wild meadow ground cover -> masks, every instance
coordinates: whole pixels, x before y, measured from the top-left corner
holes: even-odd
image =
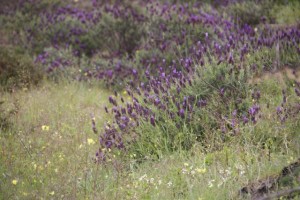
[[[137,1],[100,1],[17,0],[4,2],[0,10],[0,46],[0,199],[209,199],[266,199],[271,198],[299,199],[300,170],[300,3],[296,1],[271,0],[259,1]]]
[[[250,129],[224,143],[220,144],[218,140],[218,134],[212,132],[210,137],[206,139],[206,147],[198,144],[188,151],[181,151],[165,154],[158,160],[148,160],[142,163],[133,154],[127,163],[117,162],[101,165],[95,164],[94,158],[98,145],[98,136],[91,131],[91,114],[96,115],[96,123],[103,123],[107,120],[103,110],[103,105],[110,93],[97,86],[73,82],[56,84],[50,83],[43,83],[41,87],[27,91],[19,91],[13,94],[2,93],[1,97],[6,109],[15,110],[10,120],[15,126],[13,130],[1,131],[1,199],[172,199],[239,199],[238,191],[248,183],[279,173],[281,169],[299,158],[300,152],[300,138],[297,130],[288,130],[278,122],[264,122],[256,127],[247,127]],[[272,144],[273,140],[269,140],[270,149],[264,148],[262,143],[252,141],[256,133],[255,129],[266,137],[281,140],[278,144]],[[277,82],[276,78],[271,78],[262,86],[265,92],[271,89]],[[270,91],[268,95],[262,98],[270,99],[274,91]],[[294,137],[289,135],[294,132]],[[280,89],[276,92],[280,94]],[[271,105],[276,103],[271,101]],[[219,146],[217,151],[215,146]]]

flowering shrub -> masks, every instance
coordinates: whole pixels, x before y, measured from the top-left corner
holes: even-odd
[[[104,108],[113,118],[112,122],[106,124],[99,140],[100,146],[97,156],[99,161],[107,160],[118,154],[127,156],[133,153],[139,158],[150,156],[158,157],[167,152],[178,150],[188,150],[198,142],[205,146],[205,141],[211,132],[218,135],[220,141],[225,141],[252,127],[259,127],[259,120],[263,118],[265,106],[261,103],[262,93],[258,86],[249,83],[253,77],[267,71],[275,71],[283,66],[298,67],[300,58],[300,29],[295,23],[288,26],[275,26],[271,24],[274,20],[270,17],[268,8],[274,6],[268,0],[261,3],[254,1],[225,1],[221,3],[215,0],[211,7],[195,1],[186,3],[182,2],[154,1],[115,2],[105,3],[98,1],[92,1],[86,6],[59,4],[52,4],[51,8],[33,15],[32,23],[26,23],[19,29],[23,36],[23,45],[32,49],[32,54],[38,54],[36,61],[44,65],[50,75],[64,71],[79,80],[99,79],[104,81],[108,87],[113,87],[117,92],[109,98],[110,106]],[[298,104],[295,99],[288,107],[285,102],[275,111],[280,121],[285,122],[291,110],[297,111]],[[32,4],[28,3],[18,12],[21,18],[27,15],[21,10]],[[93,122],[93,130],[98,134],[95,122]],[[290,91],[286,91],[282,96],[292,95]],[[297,95],[298,90],[296,86],[293,96]]]
[[[156,32],[148,44],[158,49],[163,44],[168,44],[175,42],[178,49],[173,51],[177,59],[169,61],[163,57],[165,49],[169,50],[170,45],[160,49],[163,58],[152,57],[151,60],[141,61],[149,63],[143,75],[147,79],[139,84],[131,84],[126,92],[131,101],[124,101],[124,97],[117,94],[110,97],[109,101],[112,105],[111,109],[105,108],[106,112],[111,113],[114,118],[113,123],[106,124],[104,131],[100,136],[100,148],[97,156],[99,160],[107,160],[107,154],[113,150],[133,153],[142,159],[148,156],[158,157],[167,152],[178,150],[188,150],[197,142],[204,142],[211,132],[218,133],[221,141],[226,141],[231,135],[239,135],[247,127],[255,126],[263,116],[260,101],[261,95],[260,90],[247,82],[256,74],[286,64],[294,65],[299,56],[299,30],[295,27],[282,29],[264,25],[259,30],[246,24],[236,24],[213,12],[205,13],[199,8],[198,12],[193,13],[194,7],[190,10],[188,4],[179,6],[165,4],[161,6],[150,6],[149,11],[154,15],[160,15],[163,20],[172,20],[174,10],[179,13],[177,23],[182,22],[180,36],[176,35],[177,31],[171,32],[166,25],[160,24],[162,31],[169,31],[165,40],[158,40],[160,34]],[[194,29],[205,27],[204,31],[195,38],[193,34],[185,24],[192,24]],[[264,52],[263,56],[258,52]],[[138,73],[132,70],[132,74]],[[294,101],[293,105],[299,105]],[[294,52],[288,56],[289,52]]]

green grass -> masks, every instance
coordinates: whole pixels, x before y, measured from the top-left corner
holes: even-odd
[[[14,93],[1,93],[1,99],[4,103],[4,108],[10,110],[15,109],[14,114],[9,119],[13,125],[9,131],[2,131],[0,137],[0,199],[234,199],[238,198],[238,191],[245,185],[270,175],[274,175],[291,162],[300,157],[299,135],[290,136],[291,130],[278,125],[274,125],[275,121],[267,117],[254,128],[250,126],[244,129],[240,135],[231,138],[221,145],[215,141],[214,134],[206,137],[207,148],[197,143],[188,151],[179,151],[163,155],[158,161],[149,159],[140,164],[133,154],[129,161],[116,160],[103,165],[94,164],[93,158],[98,146],[97,142],[98,136],[91,131],[91,114],[96,116],[97,127],[100,128],[109,117],[104,114],[103,105],[107,103],[108,92],[93,84],[72,82],[56,84],[49,82],[44,82],[41,87],[25,91],[18,91]],[[270,86],[276,84],[274,79],[260,84],[264,102],[273,95],[270,105],[272,109],[280,102],[281,94],[281,86],[273,87],[270,91]],[[261,134],[265,134],[267,138],[272,134],[281,139],[271,150],[263,148],[263,144],[259,142],[253,142],[258,134],[261,139]]]
[[[97,147],[97,140],[98,136],[91,131],[91,114],[96,115],[96,123],[103,124],[103,102],[107,100],[108,92],[95,86],[77,83],[65,83],[61,84],[45,83],[42,88],[33,89],[29,91],[21,91],[11,94],[5,93],[1,95],[1,100],[8,102],[4,104],[8,109],[12,108],[16,110],[16,114],[12,116],[10,120],[14,125],[11,131],[2,132],[0,136],[1,145],[0,150],[1,154],[0,165],[1,176],[0,189],[0,199],[6,199],[10,197],[15,199],[27,197],[28,199],[43,198],[48,199],[52,197],[56,199],[64,197],[70,199],[82,196],[86,193],[87,185],[90,181],[88,177],[96,168],[92,159]],[[18,181],[16,185],[11,184],[14,179]]]

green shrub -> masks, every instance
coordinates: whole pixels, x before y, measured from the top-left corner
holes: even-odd
[[[143,121],[135,130],[137,142],[133,143],[130,149],[139,159],[143,159],[145,156],[155,158],[174,151],[189,150],[198,143],[205,145],[206,140],[213,137],[215,141],[221,141],[236,133],[236,129],[231,126],[233,112],[237,111],[236,122],[238,125],[238,118],[248,114],[248,108],[252,105],[251,92],[247,83],[246,69],[233,69],[233,73],[230,73],[232,66],[221,62],[220,66],[213,62],[210,66],[204,67],[198,66],[199,76],[192,77],[193,83],[183,88],[180,93],[176,92],[176,85],[169,94],[176,94],[174,97],[182,102],[185,98],[194,97],[196,101],[188,104],[193,104],[194,108],[192,112],[185,110],[185,117],[177,116],[178,109],[175,103],[170,100],[168,103],[168,110],[167,114],[164,109],[159,109],[153,105],[149,108],[155,115],[157,120],[154,128],[149,121]],[[205,100],[208,104],[199,107],[196,103],[200,100]],[[228,130],[224,134],[221,129],[223,125]],[[220,91],[222,88],[225,91],[221,98]],[[176,114],[172,117],[168,114],[169,111]],[[161,94],[160,99],[163,99],[163,94]]]
[[[0,14],[5,14],[11,11],[16,9],[18,7],[19,1],[20,0],[11,0],[9,1],[1,1]]]
[[[254,25],[259,24],[260,20],[261,17],[267,14],[263,6],[253,1],[244,1],[244,2],[232,4],[225,8],[227,12],[230,15],[239,23],[237,24],[245,24]]]
[[[101,22],[96,26],[95,31],[94,38],[96,43],[100,45],[101,50],[107,50],[111,53],[127,54],[127,55],[131,56],[140,44],[143,37],[145,33],[143,25],[131,19],[131,17],[125,18],[120,18],[116,19],[109,15],[104,15]]]
[[[41,71],[37,67],[34,63],[32,59],[29,55],[23,53],[23,52],[13,48],[6,47],[0,49],[0,84],[4,89],[27,88],[33,85],[37,85],[41,80],[43,76]]]
[[[300,7],[300,3],[297,1],[287,1],[289,2],[279,4],[275,4],[275,5],[270,11],[270,17],[273,18],[276,23],[286,25],[291,25],[295,24],[300,23],[300,11],[299,13]]]

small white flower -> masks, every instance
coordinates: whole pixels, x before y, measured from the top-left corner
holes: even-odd
[[[225,172],[227,176],[230,176],[231,174],[231,168],[227,169],[226,168]]]
[[[170,181],[167,183],[168,187],[171,187],[172,186],[172,182]]]
[[[146,178],[147,178],[147,174],[145,174],[139,178],[139,181],[141,181]]]
[[[215,180],[211,180],[208,182],[208,186],[209,188],[213,187],[213,182],[215,182]]]
[[[160,180],[158,180],[158,185],[161,185],[162,183],[162,181]]]
[[[154,182],[154,178],[150,178],[150,183],[152,184]]]
[[[182,171],[183,174],[187,174],[188,173],[187,169],[183,168]]]

